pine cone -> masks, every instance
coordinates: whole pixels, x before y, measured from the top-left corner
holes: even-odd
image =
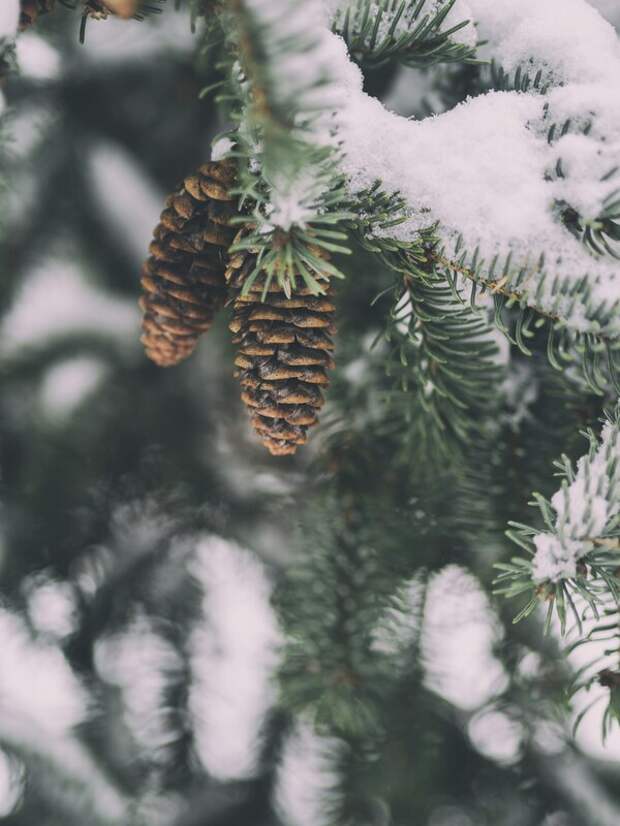
[[[83,15],[96,20],[106,20],[110,14],[124,19],[128,19],[134,16],[138,12],[140,4],[139,0],[85,0]]]
[[[39,15],[44,14],[53,10],[55,4],[55,0],[21,0],[20,7],[20,16],[19,27],[21,31],[36,23]]]
[[[232,256],[225,276],[230,286],[238,291],[233,304],[234,316],[229,326],[234,335],[233,342],[239,345],[235,363],[242,390],[241,399],[249,409],[252,424],[266,448],[274,455],[292,454],[307,441],[307,429],[318,422],[317,413],[325,402],[321,389],[329,384],[327,370],[333,367],[334,306],[331,300],[331,287],[324,296],[314,296],[308,288],[300,287],[289,299],[274,278],[268,289],[265,299],[261,300],[265,282],[264,273],[259,274],[246,295],[240,294],[245,280],[255,267],[255,255],[243,252]]]
[[[154,238],[149,248],[150,256],[144,265],[141,281],[144,293],[139,303],[144,313],[142,341],[148,357],[160,366],[172,366],[189,356],[196,346],[199,336],[209,329],[216,313],[225,302],[227,291],[225,277],[226,251],[235,233],[228,225],[231,217],[237,214],[234,198],[227,193],[234,178],[233,166],[228,160],[203,164],[197,173],[186,178],[180,191],[170,196],[154,233]]]

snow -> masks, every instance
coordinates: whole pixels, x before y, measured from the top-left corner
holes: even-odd
[[[504,691],[509,682],[504,669],[492,652],[500,642],[502,633],[499,623],[478,580],[468,572],[456,565],[449,565],[432,577],[427,590],[421,645],[426,685],[453,705],[468,711],[476,710]]]
[[[118,298],[97,288],[85,279],[77,265],[66,258],[52,258],[31,272],[19,291],[15,304],[5,316],[0,332],[0,347],[5,355],[16,352],[23,345],[36,345],[54,336],[67,334],[74,331],[95,332],[133,341],[139,326],[139,311],[136,302]]]
[[[481,56],[495,59],[507,70],[513,70],[520,65],[525,66],[534,76],[539,69],[556,83],[585,82],[597,82],[604,78],[617,80],[620,46],[614,29],[584,0],[521,0],[516,3],[512,0],[468,0],[482,40],[489,40],[488,45],[481,52]]]
[[[95,644],[95,665],[103,680],[120,688],[124,710],[124,719],[136,742],[146,751],[153,762],[166,761],[167,748],[171,742],[170,727],[166,713],[161,713],[167,702],[167,691],[173,676],[179,673],[183,666],[182,659],[172,644],[156,631],[154,624],[148,617],[139,614],[122,633],[101,637]]]
[[[17,32],[20,10],[20,0],[3,0],[0,4],[0,38],[13,38]]]
[[[50,738],[66,735],[76,726],[85,720],[88,712],[88,700],[85,690],[74,674],[60,649],[54,645],[45,643],[32,638],[28,632],[24,622],[16,615],[0,606],[0,722],[13,716],[26,718]]]
[[[15,47],[20,73],[25,76],[39,80],[55,79],[59,76],[61,67],[61,58],[57,49],[47,41],[33,32],[23,32],[17,39]]]
[[[610,175],[620,156],[620,100],[611,87],[611,76],[620,76],[620,54],[609,45],[609,34],[617,48],[614,30],[591,9],[579,17],[591,50],[599,54],[590,69],[573,82],[581,65],[577,59],[561,64],[566,86],[552,88],[548,95],[511,92],[492,92],[466,101],[447,113],[418,122],[399,117],[362,91],[362,73],[349,61],[343,40],[333,51],[345,103],[336,116],[338,136],[344,155],[342,169],[354,194],[381,180],[383,191],[402,194],[410,210],[407,221],[384,233],[408,241],[439,221],[438,232],[449,258],[454,259],[458,242],[471,253],[478,246],[485,262],[512,255],[514,272],[525,266],[531,273],[521,288],[539,308],[563,317],[571,311],[570,326],[581,331],[596,331],[598,323],[589,317],[587,300],[559,299],[551,288],[555,275],[568,285],[588,274],[592,303],[620,301],[620,274],[617,263],[605,258],[595,260],[558,220],[556,204],[562,201],[581,211],[585,219],[595,218],[618,184],[617,176]],[[566,117],[592,123],[590,135],[568,134],[549,144],[546,136],[553,119],[562,124]],[[532,270],[544,250],[547,279],[544,289],[538,289],[539,277]],[[620,334],[620,316],[608,322],[607,333]],[[513,20],[513,24],[522,12],[497,14],[497,21]],[[565,164],[565,178],[553,173],[559,157]],[[501,36],[499,21],[488,35]],[[572,40],[558,38],[569,53]],[[579,0],[570,0],[571,7],[580,8]]]
[[[103,360],[87,356],[76,356],[62,361],[54,365],[47,370],[41,384],[39,401],[44,415],[54,420],[59,421],[71,415],[76,408],[98,387],[106,376],[108,371],[107,366]]]
[[[27,608],[30,621],[37,632],[49,638],[59,640],[64,638],[75,631],[77,626],[77,603],[74,590],[69,583],[54,579],[42,573],[38,573],[26,580],[24,588],[27,598]]]
[[[497,59],[505,70],[525,69],[532,76],[540,71],[549,87],[546,93],[491,92],[466,101],[450,111],[415,122],[389,111],[381,102],[363,93],[361,71],[349,58],[344,40],[326,30],[316,3],[298,4],[282,31],[296,31],[301,21],[314,45],[301,62],[297,56],[275,55],[271,68],[275,76],[282,76],[282,99],[294,100],[299,114],[317,104],[320,108],[308,131],[315,143],[337,142],[343,153],[341,168],[352,196],[379,181],[386,193],[400,192],[407,205],[407,220],[382,233],[409,241],[436,224],[446,261],[455,261],[464,249],[470,256],[478,249],[482,275],[489,276],[490,263],[512,257],[507,289],[522,268],[527,273],[518,290],[528,304],[566,321],[575,332],[601,332],[592,309],[602,304],[606,309],[605,335],[620,335],[620,312],[614,317],[611,309],[620,299],[620,269],[612,257],[596,257],[561,223],[561,209],[574,208],[586,223],[597,219],[619,184],[620,172],[612,173],[620,158],[620,97],[616,94],[620,71],[620,45],[614,28],[584,0],[468,0],[454,5],[447,25],[462,17],[474,19],[480,37],[488,41],[481,56]],[[263,175],[273,189],[270,222],[285,228],[309,223],[320,212],[326,181],[311,189],[312,169],[310,164],[294,179],[285,168],[276,176]],[[282,3],[251,0],[267,23],[274,24]],[[339,19],[345,4],[337,0],[323,0],[323,17]],[[320,78],[327,81],[317,98],[304,91]],[[565,294],[586,275],[588,288],[578,287],[576,297]],[[556,138],[549,143],[547,136],[551,125],[557,122]],[[473,38],[473,26],[466,26],[458,35]],[[568,118],[573,123],[568,133],[561,136],[561,127]],[[441,0],[426,4],[426,13],[441,6]],[[407,11],[398,25],[407,26]]]
[[[533,576],[535,581],[557,581],[575,576],[577,562],[594,547],[593,540],[601,537],[620,512],[620,431],[618,425],[608,421],[603,428],[599,447],[595,452],[579,458],[574,479],[570,483],[567,479],[551,499],[556,518],[553,532],[548,531],[537,534],[533,539],[536,549],[533,561]]]
[[[502,765],[509,765],[514,763],[519,759],[524,735],[523,727],[517,721],[501,711],[490,709],[485,709],[472,717],[467,726],[467,733],[474,746],[481,754]]]
[[[118,238],[136,259],[136,280],[155,225],[158,221],[165,195],[154,184],[146,172],[132,155],[117,144],[109,142],[99,142],[90,150],[87,165],[91,185],[98,200]]]
[[[266,713],[275,698],[271,681],[278,661],[277,651],[280,641],[280,634],[270,602],[271,586],[259,561],[236,544],[216,536],[208,536],[199,543],[192,572],[203,592],[202,609],[203,619],[197,624],[190,641],[192,679],[190,687],[190,710],[195,722],[195,739],[198,756],[211,776],[223,780],[247,778],[255,772],[261,726]]]
[[[286,826],[328,826],[332,821],[326,801],[334,802],[337,795],[338,774],[336,770],[337,758],[342,746],[335,740],[319,736],[308,721],[301,719],[285,743],[276,781],[275,802],[279,817]]]
[[[234,145],[231,139],[225,136],[223,136],[215,140],[212,145],[211,157],[214,162],[222,159],[233,149]]]

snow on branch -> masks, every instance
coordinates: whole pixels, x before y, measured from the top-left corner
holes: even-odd
[[[280,631],[271,603],[271,584],[262,565],[251,554],[232,542],[214,535],[202,537],[191,570],[202,593],[202,611],[189,642],[191,658],[190,710],[193,720],[197,755],[211,775],[220,780],[247,778],[256,774],[261,742],[261,729],[275,699],[272,681],[279,661]]]
[[[568,463],[564,464],[566,476],[561,487],[553,496],[550,503],[555,517],[549,526],[549,530],[537,534],[532,538],[536,551],[532,564],[533,581],[556,581],[576,576],[578,562],[594,549],[608,546],[613,549],[618,543],[612,536],[618,521],[617,517],[620,510],[620,435],[617,421],[605,423],[599,444],[592,436],[590,452],[580,459],[575,470]],[[545,516],[549,514],[548,507],[541,501],[541,508]]]
[[[275,276],[288,293],[298,277],[314,293],[323,292],[329,277],[342,275],[325,257],[316,255],[316,247],[347,254],[350,250],[341,243],[347,235],[333,226],[350,216],[337,205],[343,202],[342,176],[337,167],[337,148],[334,138],[333,112],[343,106],[342,95],[346,92],[334,76],[334,51],[340,47],[328,30],[325,11],[318,0],[236,0],[230,4],[233,54],[237,59],[231,67],[232,97],[237,105],[232,117],[238,121],[238,127],[229,136],[233,143],[230,154],[239,159],[239,178],[236,191],[244,208],[253,215],[249,221],[245,217],[246,233],[231,250],[250,249],[257,255],[256,275],[262,268],[270,279]],[[223,30],[231,30],[226,19]]]
[[[611,598],[616,604],[620,596],[616,576],[620,560],[620,406],[605,423],[599,438],[588,431],[590,446],[588,453],[580,458],[575,468],[565,455],[556,465],[564,478],[558,491],[548,500],[539,494],[533,494],[545,524],[544,530],[512,522],[508,536],[527,552],[530,558],[513,558],[509,564],[499,564],[498,592],[510,597],[529,591],[532,597],[519,616],[525,616],[533,610],[540,599],[547,600],[549,605],[549,620],[555,605],[564,628],[567,606],[571,608],[577,625],[581,627],[581,619],[573,600],[575,596],[589,605],[596,617],[598,613],[597,605],[607,605]]]
[[[342,90],[335,82],[332,69],[334,45],[328,31],[324,11],[317,0],[239,0],[231,5],[236,13],[239,52],[243,76],[240,87],[246,99],[238,132],[252,172],[261,176],[268,197],[257,218],[285,230],[295,225],[306,226],[320,211],[326,194],[334,185],[334,169],[330,159],[333,148],[329,120],[332,110],[342,105]],[[252,181],[252,194],[256,196],[256,181]]]
[[[620,723],[620,592],[617,576],[620,564],[620,405],[604,425],[600,437],[588,431],[590,449],[574,466],[565,455],[556,465],[564,478],[557,492],[548,500],[538,494],[534,496],[545,525],[543,530],[516,523],[506,534],[527,552],[529,558],[515,557],[508,563],[498,563],[497,592],[510,598],[528,592],[529,599],[514,621],[529,615],[543,600],[547,605],[547,630],[551,625],[554,609],[558,614],[561,634],[566,632],[567,614],[572,615],[573,640],[566,653],[586,645],[594,652],[584,663],[583,658],[568,687],[570,697],[599,685],[594,696],[575,718],[575,729],[594,705],[603,700],[608,701],[602,719],[603,740],[614,724]]]
[[[596,97],[590,96],[597,110],[587,105],[588,93],[578,84],[552,89],[547,95],[495,92],[467,101],[446,114],[420,122],[410,121],[389,112],[376,100],[362,93],[360,72],[346,60],[343,49],[340,75],[348,89],[347,103],[340,115],[340,137],[344,151],[343,168],[352,194],[368,188],[378,179],[387,193],[399,192],[408,206],[408,219],[385,234],[412,241],[436,222],[444,262],[456,262],[474,277],[485,277],[490,284],[514,289],[522,302],[556,317],[580,332],[604,332],[612,338],[620,336],[620,314],[615,312],[620,294],[620,275],[615,261],[593,255],[562,221],[562,204],[567,204],[593,222],[614,196],[614,163],[620,160],[620,102],[601,86]],[[570,117],[590,118],[593,124],[588,134],[569,134],[549,143],[550,112],[562,123]],[[563,175],[556,174],[561,156],[566,158]]]
[[[82,810],[91,823],[106,824],[124,822],[127,814],[127,801],[79,739],[77,733],[78,726],[86,721],[92,709],[92,701],[81,681],[76,676],[62,652],[56,645],[32,637],[24,621],[16,614],[0,606],[0,743],[19,757],[28,767],[40,770],[48,776],[56,805],[62,805],[65,799],[73,810]]]
[[[540,70],[555,84],[612,82],[617,79],[619,53],[620,49],[615,31],[591,5],[583,0],[518,0],[467,0],[481,40],[485,42],[480,56],[496,60],[508,71],[521,66],[534,75]]]

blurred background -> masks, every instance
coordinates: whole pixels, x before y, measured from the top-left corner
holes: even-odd
[[[386,304],[370,302],[392,279],[360,250],[344,264],[350,277],[339,288],[338,364],[321,430],[297,458],[273,459],[256,443],[237,395],[225,312],[189,361],[169,371],[148,363],[139,344],[139,271],[165,198],[210,152],[211,140],[226,127],[211,95],[198,99],[202,88],[218,79],[217,46],[205,50],[201,20],[192,34],[189,10],[168,5],[147,21],[89,21],[84,46],[78,42],[79,15],[61,6],[17,38],[17,70],[5,77],[3,131],[2,287],[0,300],[0,818],[10,826],[147,823],[177,826],[320,826],[327,824],[427,826],[605,826],[620,823],[620,736],[601,743],[598,708],[587,714],[573,741],[570,727],[593,693],[566,708],[567,669],[556,636],[543,638],[539,616],[513,627],[514,608],[491,597],[492,563],[513,553],[503,533],[508,518],[527,521],[530,490],[554,491],[551,460],[568,448],[573,457],[584,452],[575,425],[595,424],[603,403],[551,371],[543,354],[526,361],[498,340],[498,361],[508,373],[493,439],[475,461],[454,468],[395,436],[394,420],[381,413],[380,394],[392,384],[373,341],[385,322]],[[449,108],[477,87],[475,67],[419,71],[389,67],[367,75],[367,89],[403,115],[423,116]],[[476,513],[463,513],[461,493],[476,484]],[[598,0],[610,20],[620,22],[618,0]]]

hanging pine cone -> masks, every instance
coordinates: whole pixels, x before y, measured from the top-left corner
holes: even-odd
[[[259,274],[246,295],[240,294],[244,281],[254,268],[256,259],[252,253],[243,252],[232,256],[226,274],[230,286],[238,291],[233,304],[234,316],[229,326],[239,347],[235,363],[242,390],[241,398],[250,411],[252,424],[266,448],[274,455],[292,454],[307,441],[307,429],[318,422],[318,412],[325,402],[321,389],[329,384],[327,370],[333,367],[334,306],[331,300],[331,287],[325,296],[314,296],[307,287],[298,288],[292,297],[287,297],[274,278],[269,286],[265,298],[261,301],[265,283],[265,274]],[[317,254],[324,256],[323,251],[315,250]]]
[[[106,20],[110,14],[126,19],[133,17],[138,12],[140,5],[139,0],[84,0],[83,16],[98,20]]]
[[[144,292],[139,304],[144,312],[142,341],[148,357],[160,366],[172,366],[189,356],[196,346],[199,336],[209,329],[217,311],[225,302],[227,291],[225,276],[226,251],[235,233],[228,225],[232,216],[237,214],[234,198],[227,192],[234,179],[234,169],[230,160],[203,164],[197,173],[186,178],[180,191],[170,196],[154,232],[154,238],[149,248],[150,255],[143,268],[141,282]]]
[[[36,23],[40,14],[44,14],[53,10],[55,4],[55,0],[21,0],[20,7],[20,16],[19,27],[21,31]]]

